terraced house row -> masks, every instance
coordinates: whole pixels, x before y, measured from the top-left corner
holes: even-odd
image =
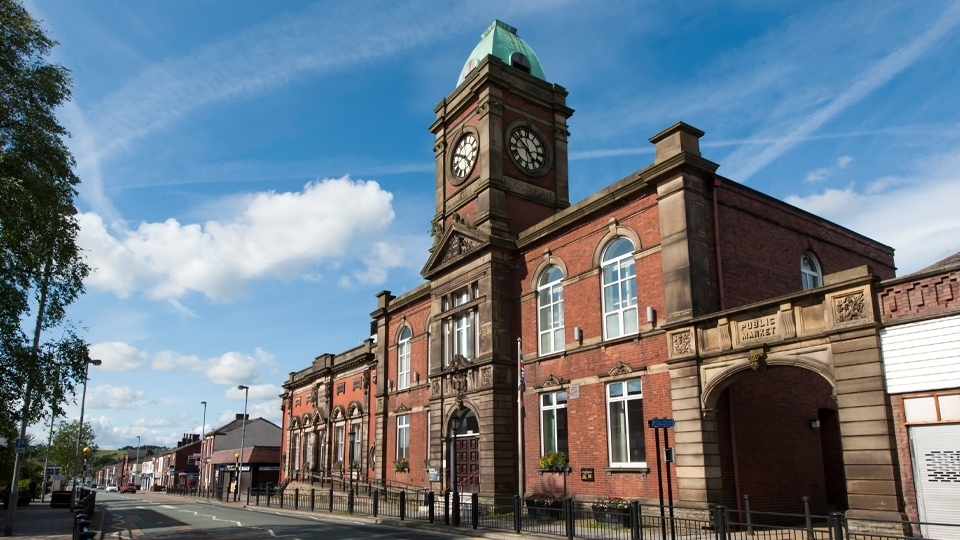
[[[496,20],[467,59],[454,90],[435,107],[436,212],[430,217],[435,239],[422,271],[425,282],[411,291],[377,294],[369,339],[351,351],[321,355],[283,384],[282,480],[330,473],[445,490],[456,476],[459,491],[504,494],[543,492],[590,500],[604,495],[653,500],[665,479],[657,474],[653,418],[673,418],[666,444],[676,451],[671,480],[680,504],[701,508],[720,503],[736,509],[748,493],[756,510],[802,512],[801,497],[811,497],[812,511],[842,510],[853,516],[896,518],[921,512],[916,488],[903,480],[913,466],[902,442],[908,428],[886,388],[880,334],[884,324],[876,295],[895,281],[894,249],[717,174],[718,166],[699,151],[703,132],[680,121],[650,138],[655,151],[653,162],[576,204],[568,199],[568,92],[548,81],[535,53],[510,26]],[[956,373],[945,378],[960,387]]]

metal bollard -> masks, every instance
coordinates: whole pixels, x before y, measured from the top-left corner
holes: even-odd
[[[334,511],[334,490],[332,481],[331,480],[331,485],[329,489],[329,497],[328,508],[331,513]]]
[[[371,493],[372,501],[372,514],[374,517],[378,517],[379,503],[379,491],[374,491]]]
[[[834,512],[829,514],[829,521],[832,534],[832,540],[843,540],[844,536],[843,519],[843,514],[839,512]]]
[[[427,493],[426,498],[428,506],[428,520],[430,524],[435,522],[435,493],[431,491]]]
[[[246,497],[246,505],[249,506],[250,504],[250,495],[252,488],[252,486],[248,486]]]
[[[521,534],[522,524],[522,498],[518,495],[514,495],[514,529],[517,534]]]
[[[446,490],[444,493],[444,525],[450,525],[450,491]]]
[[[814,534],[813,530],[811,513],[810,508],[810,496],[803,496],[802,499],[804,506],[805,519],[805,523],[807,534],[807,538],[810,540],[814,540]]]
[[[255,496],[255,500],[256,506],[259,506],[260,504],[260,490],[258,489]]]
[[[353,489],[348,491],[348,505],[347,512],[352,515],[354,512],[355,493]]]
[[[299,510],[299,488],[295,488],[294,491],[294,508],[295,510]]]
[[[722,505],[718,505],[715,507],[714,526],[716,534],[716,540],[727,540],[727,524],[726,507]]]
[[[316,490],[313,488],[311,488],[310,493],[310,510],[312,513],[315,509],[315,496]]]
[[[753,536],[753,531],[752,520],[750,506],[750,495],[744,494],[743,498],[745,502],[745,513],[747,528],[747,534]]]
[[[405,519],[406,515],[406,494],[405,490],[401,490],[399,496],[399,502],[400,506],[399,511],[399,518],[401,521]]]
[[[631,540],[640,540],[640,521],[639,514],[640,516],[639,502],[635,500],[630,502],[629,510],[630,516]]]
[[[479,494],[475,492],[471,494],[471,524],[473,529],[478,529],[479,519]]]
[[[566,527],[566,536],[568,540],[573,540],[575,532],[574,529],[574,521],[573,502],[572,498],[569,497],[564,500],[564,511]]]

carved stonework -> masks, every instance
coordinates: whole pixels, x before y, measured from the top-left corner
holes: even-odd
[[[445,150],[446,149],[446,145],[445,141],[441,140],[435,144],[435,145],[433,149],[435,154],[439,154]]]
[[[863,292],[835,298],[834,301],[835,320],[839,323],[849,322],[866,318],[865,300],[865,296]]]
[[[559,378],[551,374],[550,374],[547,379],[542,382],[539,386],[539,388],[544,388],[560,386],[564,382]]]
[[[492,376],[493,368],[490,366],[486,366],[481,369],[481,384],[485,386],[492,384]]]
[[[376,408],[377,406],[377,411],[378,413],[382,413],[384,409],[384,398],[381,397],[377,399]]]
[[[432,395],[437,396],[439,396],[441,392],[441,384],[439,379],[434,379],[431,384],[431,387]]]
[[[400,404],[395,411],[395,413],[403,413],[411,410],[412,409],[405,404]]]
[[[441,260],[441,264],[445,264],[449,262],[460,258],[476,248],[481,244],[475,240],[459,235],[452,235],[448,243],[446,250],[443,255]]]
[[[750,352],[749,358],[750,366],[754,371],[764,371],[766,367],[767,352],[763,349],[755,349]]]
[[[674,352],[675,355],[685,355],[693,353],[692,332],[683,332],[672,335],[672,339]]]
[[[629,374],[633,372],[632,368],[620,361],[608,372],[608,376],[615,376]]]

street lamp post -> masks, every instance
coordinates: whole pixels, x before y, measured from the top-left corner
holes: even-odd
[[[462,420],[459,409],[452,415],[450,426],[451,430],[450,443],[451,467],[451,482],[453,503],[452,514],[452,523],[455,527],[460,525],[460,500],[457,475],[456,450],[456,437],[459,431]]]
[[[83,471],[81,477],[85,481],[88,468],[88,459],[91,449],[87,446],[85,446],[82,451],[84,458],[84,462]]]
[[[103,362],[98,359],[88,359],[85,364],[84,369],[84,381],[81,405],[81,410],[78,428],[78,433],[73,474],[74,478],[74,495],[71,504],[72,510],[75,510],[75,504],[78,493],[77,479],[76,474],[79,468],[79,461],[81,446],[81,442],[83,434],[83,427],[85,408],[85,399],[87,384],[89,377],[89,365],[99,366]]]
[[[198,478],[198,493],[200,493],[203,488],[203,484],[204,456],[205,423],[205,419],[207,406],[207,401],[201,401],[203,408],[203,418],[201,432],[201,453]]]
[[[137,485],[137,481],[139,474],[139,452],[141,440],[141,436],[137,436],[138,441],[136,451],[136,456],[135,465],[133,473],[133,483]]]
[[[349,434],[349,440],[350,446],[349,451],[350,491],[353,491],[354,467],[354,460],[355,458],[354,453],[355,443],[357,435],[355,427],[351,427]]]
[[[249,392],[249,387],[245,385],[239,385],[237,389],[245,391],[244,413],[242,419],[241,443],[240,452],[238,470],[237,488],[235,494],[235,501],[239,500],[239,496],[242,474],[242,467],[243,461],[242,456],[244,448],[245,428],[247,413],[248,398]]]

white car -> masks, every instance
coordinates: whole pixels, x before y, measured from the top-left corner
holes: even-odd
[[[105,492],[118,492],[119,490],[118,486],[115,484],[108,484],[106,488]]]

